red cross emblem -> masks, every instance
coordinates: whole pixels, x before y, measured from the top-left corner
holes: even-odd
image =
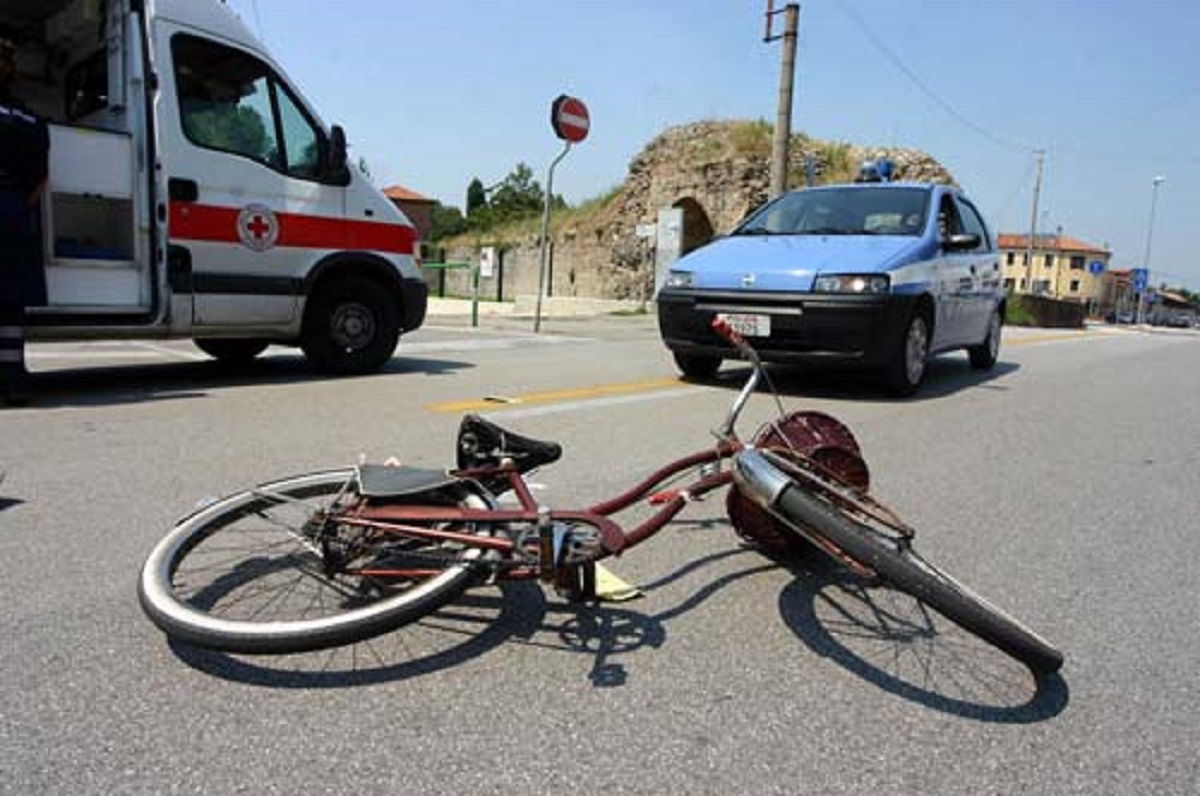
[[[279,224],[277,218],[270,208],[263,205],[256,204],[247,206],[239,213],[238,222],[238,233],[241,243],[248,248],[257,251],[265,251],[275,246],[279,233]]]

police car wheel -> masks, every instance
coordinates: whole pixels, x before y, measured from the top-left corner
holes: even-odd
[[[722,361],[720,357],[683,353],[674,351],[673,356],[678,368],[686,377],[694,379],[711,379],[719,369]]]
[[[992,368],[998,359],[1002,330],[1002,321],[999,310],[995,310],[989,322],[988,335],[980,345],[968,349],[968,355],[972,368],[980,370],[987,370]]]
[[[390,359],[399,339],[400,326],[398,310],[390,292],[371,279],[360,276],[347,276],[322,286],[309,298],[302,334],[301,345],[307,357],[316,368],[324,372],[340,374],[358,374],[376,371]]]
[[[929,331],[927,322],[922,314],[917,313],[910,318],[905,334],[895,349],[892,360],[885,369],[884,378],[889,391],[896,395],[905,396],[915,394],[923,380],[928,354]]]

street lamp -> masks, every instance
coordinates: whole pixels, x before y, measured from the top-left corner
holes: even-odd
[[[1158,189],[1161,183],[1165,181],[1165,176],[1157,175],[1152,180],[1152,192],[1145,250],[1143,262],[1143,268],[1146,274],[1147,286],[1149,283],[1149,278],[1151,247]],[[1139,292],[1138,303],[1138,323],[1145,323],[1145,289]]]

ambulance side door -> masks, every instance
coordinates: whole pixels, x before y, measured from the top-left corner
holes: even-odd
[[[262,332],[294,330],[305,274],[322,252],[323,238],[337,231],[344,216],[345,188],[322,178],[328,143],[326,134],[276,69],[259,55],[162,20],[155,31],[160,59],[169,58],[160,70],[163,86],[159,116],[170,197],[170,237],[174,253],[190,263],[196,328],[240,328]]]

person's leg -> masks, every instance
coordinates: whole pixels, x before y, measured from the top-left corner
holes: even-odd
[[[26,391],[28,376],[24,360],[24,343],[25,334],[23,309],[19,304],[13,308],[10,301],[0,301],[0,400],[9,405],[23,405],[28,399]]]
[[[19,274],[12,258],[20,242],[17,235],[7,234],[10,230],[0,229],[0,402],[10,404],[24,403],[27,374],[24,357],[25,333],[25,314]]]

